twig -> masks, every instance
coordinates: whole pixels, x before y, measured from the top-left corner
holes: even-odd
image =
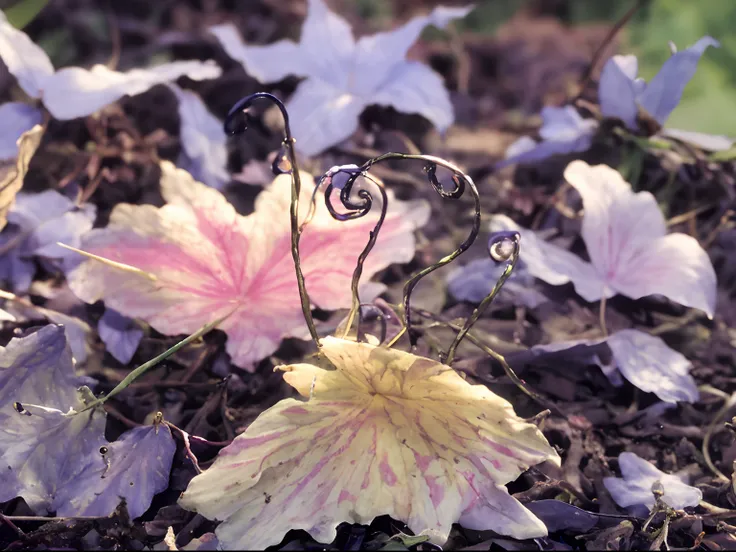
[[[234,310],[213,322],[207,324],[192,334],[165,351],[132,371],[117,385],[106,395],[88,404],[80,413],[103,404],[108,400],[128,387],[134,381],[148,370],[172,355],[185,346],[201,337],[216,327],[231,315]]]
[[[290,224],[291,232],[291,250],[298,286],[302,311],[311,337],[318,349],[320,348],[320,339],[312,315],[310,301],[301,267],[299,244],[301,231],[298,219],[299,203],[301,192],[301,179],[294,145],[295,141],[291,133],[288,113],[283,103],[275,96],[269,93],[259,92],[241,99],[231,108],[225,120],[224,127],[226,134],[237,135],[245,133],[247,126],[245,111],[258,99],[265,99],[276,105],[281,113],[284,123],[284,136],[283,145],[286,150],[291,167],[289,172],[291,176]]]
[[[606,322],[606,316],[605,318],[606,310],[607,298],[605,294],[603,294],[599,306],[599,321],[601,330],[604,338],[607,338],[609,334],[608,333]]]
[[[730,479],[716,466],[712,460],[709,449],[711,440],[722,418],[736,403],[736,393],[733,393],[726,401],[719,411],[717,412],[712,421],[708,426],[705,434],[703,438],[702,449],[705,462],[708,467],[717,478],[723,481],[730,482]],[[702,390],[709,391],[708,387],[703,387]]]
[[[581,97],[592,78],[592,76],[604,52],[609,45],[620,31],[630,20],[635,14],[648,0],[636,0],[635,4],[618,20],[610,30],[597,49],[594,54],[589,65],[583,75],[578,94],[576,99]]]

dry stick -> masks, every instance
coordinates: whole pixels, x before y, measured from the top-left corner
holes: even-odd
[[[599,321],[602,333],[604,338],[607,338],[609,334],[608,333],[606,322],[606,318],[605,316],[606,312],[607,298],[605,294],[603,294],[599,306]]]
[[[290,220],[291,236],[291,251],[295,269],[302,311],[311,337],[317,347],[320,348],[319,336],[311,312],[311,305],[307,291],[300,260],[299,245],[301,230],[298,220],[299,199],[301,192],[301,180],[294,145],[295,141],[291,133],[288,113],[283,103],[273,94],[259,92],[241,99],[230,110],[225,120],[224,127],[226,133],[231,135],[242,134],[247,130],[245,111],[258,99],[265,99],[275,104],[280,110],[284,123],[284,132],[285,136],[283,143],[289,157],[291,178]]]
[[[474,201],[475,211],[471,230],[467,238],[452,252],[435,263],[413,275],[404,285],[402,302],[399,314],[402,318],[403,326],[400,332],[388,343],[387,347],[393,346],[404,334],[408,333],[411,347],[415,345],[415,337],[412,332],[411,307],[411,296],[416,285],[426,276],[453,261],[473,244],[480,231],[481,214],[479,193],[472,179],[456,166],[438,157],[427,155],[406,154],[390,152],[368,160],[357,171],[367,173],[374,165],[391,160],[418,160],[426,163],[425,169],[430,183],[436,192],[444,199],[459,199],[463,194],[466,186],[471,190]],[[446,190],[436,177],[436,171],[438,166],[450,171],[455,188],[451,190]]]
[[[717,412],[712,421],[708,426],[705,434],[703,438],[702,451],[706,465],[717,478],[727,482],[731,480],[713,463],[709,449],[711,440],[722,418],[736,403],[736,393],[729,396],[725,393],[708,385],[704,385],[699,388],[700,391],[704,391],[726,399],[723,407]]]
[[[648,0],[637,0],[635,4],[616,22],[597,49],[594,54],[589,65],[584,73],[578,94],[576,100],[581,97],[585,89],[591,80],[596,67],[605,50],[619,32],[630,20],[635,14]]]
[[[25,538],[26,534],[19,528],[4,514],[0,513],[0,521],[4,522],[7,526],[11,528],[20,538]]]
[[[91,409],[103,404],[108,400],[128,387],[136,379],[142,375],[148,370],[172,355],[185,346],[201,337],[216,327],[232,314],[234,310],[213,322],[207,324],[195,332],[179,342],[164,352],[138,367],[132,371],[117,385],[106,395],[92,402],[79,412],[80,413]]]
[[[560,417],[565,419],[568,417],[555,405],[530,388],[527,383],[518,376],[508,363],[503,355],[495,351],[472,333],[468,332],[466,336],[468,340],[481,350],[501,364],[507,376],[521,391],[544,407],[550,410]],[[422,317],[432,320],[434,323],[445,326],[453,330],[458,331],[462,330],[462,326],[441,320],[431,313],[422,309],[415,308],[414,311]]]
[[[499,238],[495,242],[489,243],[489,253],[494,261],[502,260],[496,258],[495,247],[508,239],[513,240],[513,249],[511,255],[505,259],[507,263],[503,273],[496,283],[491,291],[481,302],[478,306],[468,318],[448,349],[445,363],[449,366],[453,362],[456,350],[462,340],[483,313],[493,301],[513,271],[518,261],[520,250],[520,242],[521,236],[517,231],[507,236],[505,232],[498,234]]]

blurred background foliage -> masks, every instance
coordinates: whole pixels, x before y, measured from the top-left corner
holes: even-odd
[[[620,34],[620,53],[632,53],[639,57],[639,75],[647,80],[653,77],[670,54],[668,43],[672,40],[680,50],[691,45],[704,35],[710,35],[721,42],[721,49],[710,48],[702,58],[696,75],[687,88],[681,103],[668,121],[669,127],[736,136],[736,35],[733,30],[736,19],[736,0],[650,0],[642,6]],[[479,0],[476,8],[464,22],[464,28],[477,33],[493,35],[497,29],[521,10],[533,8],[538,12],[553,15],[568,25],[582,25],[605,22],[613,24],[634,5],[635,0]],[[394,7],[399,0],[355,0],[363,16],[390,19]]]
[[[667,126],[736,137],[736,35],[732,32],[736,17],[736,0],[649,0],[642,6],[620,34],[620,53],[633,53],[639,57],[639,75],[648,80],[655,74],[670,54],[668,43],[672,40],[680,50],[690,45],[704,35],[712,36],[721,42],[721,48],[708,50],[700,62],[697,74],[686,89],[682,102],[669,119]],[[475,33],[492,36],[501,26],[521,10],[528,10],[556,17],[566,24],[576,26],[598,23],[615,23],[637,0],[476,0],[477,7],[463,23],[461,27]],[[382,26],[390,26],[402,0],[351,0],[359,15]],[[22,28],[33,19],[49,0],[0,0],[0,4],[13,24]],[[74,53],[63,47],[65,42],[64,29],[59,29],[58,36],[48,36],[41,45],[50,53],[53,60],[61,65],[73,62]],[[99,13],[89,15],[100,20],[96,26],[104,33],[104,16]],[[461,0],[448,0],[453,4],[466,4]]]

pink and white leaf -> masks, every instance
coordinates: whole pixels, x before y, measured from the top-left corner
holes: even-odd
[[[202,184],[169,163],[162,163],[161,191],[168,204],[161,208],[121,204],[113,210],[108,228],[90,231],[81,245],[84,250],[137,268],[154,275],[154,279],[117,270],[97,261],[88,260],[70,275],[70,287],[83,300],[91,303],[103,298],[107,305],[126,316],[143,319],[156,330],[169,335],[192,333],[207,323],[234,311],[219,327],[229,335],[227,349],[235,364],[248,367],[275,351],[284,337],[307,337],[291,256],[289,219],[290,175],[281,175],[257,197],[254,214],[241,217],[219,192]],[[364,246],[378,214],[372,213],[353,222],[333,221],[322,201],[317,201],[317,212],[301,238],[302,267],[312,301],[321,308],[334,309],[350,307],[350,282],[357,257]],[[415,247],[413,230],[427,221],[428,207],[424,202],[404,202],[391,198],[386,219],[374,252],[364,265],[364,281],[392,263],[411,261]],[[302,216],[306,213],[314,179],[303,172]],[[363,290],[368,301],[383,289],[371,284]]]
[[[322,351],[337,370],[325,370],[309,364],[284,365],[285,380],[309,401],[285,399],[260,415],[252,425],[219,455],[212,467],[192,480],[179,504],[209,518],[223,521],[215,530],[222,548],[260,549],[278,542],[289,529],[306,529],[318,542],[332,542],[340,522],[370,523],[374,517],[386,514],[406,522],[414,533],[428,533],[433,543],[444,544],[452,523],[458,522],[474,529],[488,529],[517,538],[532,538],[546,535],[545,525],[508,494],[504,486],[528,467],[547,460],[558,463],[560,459],[536,427],[518,418],[509,403],[482,386],[469,384],[452,369],[437,362],[400,351],[333,338],[325,338]]]
[[[697,506],[702,499],[702,492],[698,489],[687,484],[678,476],[664,473],[651,463],[631,452],[624,452],[619,455],[618,462],[622,477],[607,477],[603,479],[604,484],[616,503],[622,507],[644,505],[650,510],[655,506],[655,497],[652,489],[655,484],[659,483],[664,492],[662,499],[667,505],[676,510]]]

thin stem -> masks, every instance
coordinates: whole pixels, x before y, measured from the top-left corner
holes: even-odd
[[[637,0],[635,4],[617,21],[603,40],[594,53],[590,63],[584,72],[578,96],[581,97],[587,85],[590,81],[595,70],[606,48],[612,41],[618,33],[630,20],[635,14],[648,0]]]
[[[479,234],[481,221],[480,198],[476,187],[472,179],[457,167],[441,158],[427,155],[390,152],[370,159],[360,166],[345,166],[330,170],[320,179],[317,188],[325,181],[331,182],[325,192],[327,205],[333,217],[339,220],[349,220],[366,215],[372,206],[372,197],[367,190],[360,190],[358,196],[364,201],[359,204],[350,199],[350,191],[356,179],[360,176],[368,177],[368,172],[379,163],[395,160],[416,160],[424,162],[429,182],[440,196],[447,199],[459,199],[463,194],[466,186],[470,188],[474,198],[475,212],[471,232],[455,251],[414,275],[405,283],[402,303],[399,310],[403,325],[402,330],[389,342],[388,347],[396,343],[404,333],[408,333],[411,345],[415,346],[417,337],[412,330],[411,297],[413,290],[422,278],[451,262],[471,246]],[[386,205],[386,195],[382,187],[376,182],[384,200],[380,219],[371,235],[369,242],[360,257],[352,281],[353,298],[351,311],[348,317],[345,334],[349,331],[355,317],[360,315],[360,302],[357,293],[358,280],[362,271],[362,264],[375,243],[385,215]],[[340,196],[342,204],[352,211],[345,214],[336,213],[329,202],[329,195],[333,189],[332,180],[339,173],[347,173],[349,177],[342,188]],[[451,172],[454,188],[450,190],[445,189],[436,176],[438,166]],[[314,199],[316,192],[315,188],[307,219],[313,214]]]
[[[721,422],[722,417],[736,404],[736,392],[729,397],[721,408],[716,414],[707,428],[703,438],[702,451],[706,465],[717,478],[724,481],[731,481],[715,464],[712,460],[710,453],[710,443],[712,438],[716,431],[716,429]]]
[[[462,340],[483,313],[493,301],[512,273],[518,261],[520,249],[520,242],[521,236],[517,231],[510,234],[505,231],[491,238],[489,245],[489,249],[491,256],[496,261],[504,257],[497,257],[496,248],[502,244],[505,240],[512,240],[513,245],[513,249],[509,256],[504,259],[508,262],[503,272],[491,291],[481,302],[466,321],[461,329],[456,336],[447,353],[445,364],[449,365],[453,362],[457,348]]]
[[[147,371],[172,355],[190,343],[198,339],[216,327],[232,314],[233,311],[213,322],[207,324],[189,336],[179,342],[164,352],[143,364],[132,371],[117,385],[106,395],[88,404],[81,412],[89,410],[103,404],[108,400],[130,386],[133,382]]]
[[[463,194],[466,186],[470,188],[474,201],[474,216],[471,230],[467,238],[452,252],[435,263],[413,275],[405,284],[403,290],[403,299],[399,314],[402,316],[404,328],[387,346],[392,346],[404,333],[408,333],[411,346],[415,346],[417,337],[412,330],[412,321],[411,296],[416,285],[426,276],[453,261],[473,244],[480,231],[481,217],[480,197],[477,189],[472,179],[456,166],[440,158],[426,155],[395,153],[387,153],[369,160],[361,166],[361,170],[366,171],[376,164],[392,160],[419,160],[427,163],[426,169],[429,182],[438,194],[445,199],[459,199]],[[452,172],[452,179],[455,186],[453,190],[446,190],[436,177],[436,171],[437,165]]]
[[[342,205],[351,211],[344,213],[337,212],[332,205],[331,198],[334,187],[331,181],[337,173],[328,172],[317,185],[315,190],[325,181],[329,182],[325,192],[325,205],[333,218],[340,221],[353,220],[366,215],[371,209],[374,201],[371,192],[365,189],[358,190],[357,194],[362,203],[358,203],[350,197],[354,184],[359,176],[363,176],[373,184],[380,193],[381,197],[381,209],[379,217],[374,227],[370,232],[368,242],[358,257],[351,281],[351,290],[352,302],[342,338],[344,339],[350,332],[354,319],[358,316],[358,325],[360,326],[361,318],[359,286],[365,260],[375,245],[387,213],[388,199],[385,189],[381,183],[366,173],[355,172],[351,170],[347,181],[340,191],[340,197]]]
[[[602,333],[604,338],[607,338],[609,334],[607,328],[605,314],[606,312],[607,298],[604,294],[600,300],[599,309],[599,322]]]
[[[468,340],[481,350],[496,360],[502,367],[507,376],[520,390],[532,399],[562,418],[568,417],[555,405],[530,388],[528,384],[518,376],[508,363],[503,355],[495,351],[472,333],[468,332],[466,336]],[[462,327],[453,323],[440,320],[433,314],[421,309],[414,309],[419,315],[432,320],[436,323],[447,327],[456,331],[460,331]]]
[[[241,99],[232,107],[227,116],[224,124],[225,132],[232,135],[243,134],[247,129],[247,125],[244,112],[258,99],[267,99],[276,105],[281,112],[284,123],[284,144],[291,166],[291,190],[290,211],[291,251],[294,264],[302,311],[311,337],[318,348],[320,347],[319,336],[312,316],[310,299],[307,291],[300,260],[299,243],[301,233],[298,218],[301,189],[300,174],[294,146],[295,141],[291,134],[288,113],[283,103],[275,95],[260,92]]]

